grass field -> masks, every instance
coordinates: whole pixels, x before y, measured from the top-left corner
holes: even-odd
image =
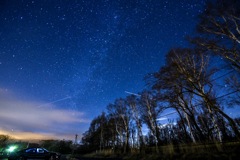
[[[149,147],[145,148],[145,153],[137,153],[136,149],[134,152],[133,152],[123,155],[119,152],[115,151],[115,152],[107,150],[104,150],[100,152],[96,152],[89,154],[84,155],[84,157],[93,158],[106,159],[110,158],[111,159],[113,158],[127,160],[181,160],[185,159],[190,160],[203,160],[201,159],[208,160],[239,160],[240,158],[240,142],[230,142],[226,143],[221,143],[199,144],[191,144],[171,145],[161,146],[159,147],[159,151],[158,155],[155,151],[155,148]]]

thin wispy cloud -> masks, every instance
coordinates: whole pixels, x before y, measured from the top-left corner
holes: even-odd
[[[166,117],[161,117],[163,118],[159,118],[156,120],[161,121],[169,119]]]
[[[54,103],[47,103],[37,102],[29,100],[22,100],[13,96],[13,94],[2,89],[0,89],[0,127],[0,134],[9,133],[7,134],[15,135],[15,137],[25,137],[25,135],[29,135],[29,138],[38,138],[46,136],[47,137],[53,137],[57,138],[72,134],[73,136],[76,132],[80,132],[77,126],[84,123],[89,123],[88,119],[84,118],[85,114],[83,112],[75,111],[64,109],[60,109],[55,106],[54,107]],[[45,104],[43,108],[42,104]]]

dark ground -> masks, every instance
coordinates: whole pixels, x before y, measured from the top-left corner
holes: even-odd
[[[94,158],[80,157],[75,157],[75,159],[73,160],[122,160],[122,158]]]

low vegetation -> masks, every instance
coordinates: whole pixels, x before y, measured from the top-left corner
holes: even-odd
[[[171,160],[193,159],[197,160],[198,159],[225,160],[229,160],[238,159],[240,155],[240,143],[238,142],[230,142],[226,143],[222,143],[200,144],[187,144],[175,145],[171,144],[159,147],[159,152],[157,155],[154,147],[150,147],[146,148],[145,153],[136,152],[132,152],[124,155],[119,151],[108,150],[96,151],[96,152],[83,155],[73,155],[73,157],[97,158],[108,159],[112,159],[135,160],[164,160],[166,159]]]

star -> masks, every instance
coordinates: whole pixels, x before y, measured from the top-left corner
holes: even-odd
[[[145,87],[144,76],[149,73],[156,71],[164,64],[165,55],[172,46],[182,46],[188,43],[183,39],[186,35],[191,34],[195,31],[196,17],[203,8],[205,0],[179,1],[172,0],[166,1],[140,1],[136,0],[106,1],[81,0],[77,1],[61,1],[54,0],[49,3],[38,1],[21,0],[23,1],[10,1],[1,6],[0,23],[0,71],[1,75],[0,82],[0,93],[9,98],[0,101],[0,103],[8,104],[17,112],[20,120],[26,118],[20,109],[30,110],[32,114],[42,113],[48,116],[57,117],[39,108],[35,110],[36,106],[47,103],[46,110],[50,108],[58,115],[65,111],[65,121],[57,125],[72,129],[64,131],[66,135],[82,134],[88,127],[91,119],[95,117],[101,112],[106,110],[106,106],[117,98],[126,96],[125,90],[137,93]],[[27,130],[34,132],[36,131],[47,132],[46,128],[42,130],[26,122],[28,126]],[[24,131],[26,126],[19,122],[18,126],[3,124],[7,128],[15,128]],[[54,127],[50,133],[64,138],[62,131]],[[69,110],[74,112],[75,117],[71,118]],[[55,121],[50,117],[44,117],[50,121]],[[10,91],[1,93],[3,88]],[[5,113],[12,113],[8,109]],[[67,94],[70,98],[65,100]],[[68,136],[64,139],[72,138]],[[4,122],[1,118],[0,122]],[[80,125],[83,127],[75,127]]]

